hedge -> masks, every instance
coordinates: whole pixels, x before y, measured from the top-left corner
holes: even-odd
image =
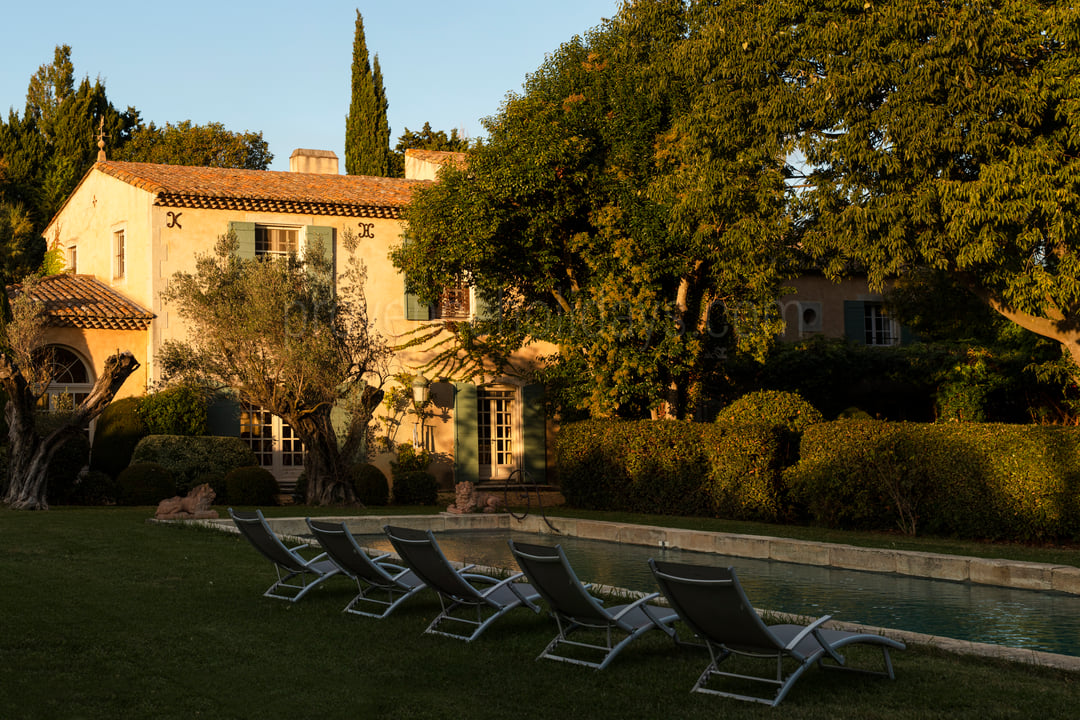
[[[579,508],[680,515],[724,517],[734,519],[778,520],[786,515],[787,502],[780,484],[783,430],[767,424],[710,424],[675,421],[630,421],[588,420],[563,426],[557,436],[556,457],[562,492],[568,504]]]
[[[251,449],[242,439],[235,437],[156,435],[150,435],[140,441],[132,454],[131,463],[144,462],[158,463],[169,469],[176,478],[176,494],[185,495],[191,487],[205,481],[207,477],[222,478],[233,468],[257,465],[257,460]]]
[[[895,423],[872,420],[842,420],[808,427],[803,435],[800,462],[784,473],[793,500],[800,505],[809,521],[835,528],[888,530],[899,528],[911,535],[918,532],[978,539],[1028,541],[1080,538],[1080,429],[1052,426],[957,423],[933,424]]]

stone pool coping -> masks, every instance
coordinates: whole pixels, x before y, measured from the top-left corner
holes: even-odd
[[[431,515],[357,516],[318,517],[327,521],[344,521],[353,534],[380,534],[385,524],[436,531],[457,530],[513,530],[557,536],[562,535],[629,544],[670,548],[751,558],[991,585],[1029,590],[1058,592],[1080,596],[1080,567],[885,549],[762,536],[668,528],[615,522],[559,517],[548,518],[555,531],[541,517],[530,515],[519,521],[508,514],[439,514]],[[913,644],[931,645],[950,652],[995,658],[1072,671],[1080,673],[1080,657],[968,641],[885,628],[875,628],[833,620],[832,627],[880,634]],[[310,535],[304,517],[266,519],[277,534],[298,537]],[[189,521],[224,530],[236,531],[231,519]]]

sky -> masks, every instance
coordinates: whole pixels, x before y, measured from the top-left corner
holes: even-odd
[[[268,0],[261,2],[193,0],[180,4],[133,2],[101,3],[25,0],[3,10],[4,39],[0,44],[0,112],[23,112],[29,80],[41,65],[52,63],[56,45],[71,45],[76,84],[84,77],[103,80],[109,101],[121,111],[133,105],[146,123],[219,122],[232,132],[260,131],[274,156],[270,170],[288,170],[289,156],[297,147],[335,151],[344,173],[344,136],[351,91],[351,67],[356,11],[362,14],[369,55],[378,55],[389,103],[388,115],[393,145],[406,128],[418,132],[426,122],[448,134],[453,128],[473,139],[484,135],[481,119],[496,114],[507,93],[520,91],[525,81],[561,44],[587,32],[615,14],[621,0],[401,0],[352,0]]]

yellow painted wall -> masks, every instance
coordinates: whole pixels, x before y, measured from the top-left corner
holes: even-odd
[[[865,278],[848,278],[836,283],[819,275],[806,275],[785,283],[796,289],[796,293],[782,297],[779,302],[782,315],[785,321],[785,330],[781,340],[788,341],[796,341],[818,333],[800,333],[799,315],[800,311],[799,302],[820,302],[822,311],[822,330],[820,334],[830,338],[844,338],[844,300],[881,301],[882,294],[871,292]]]
[[[141,365],[125,382],[116,395],[117,399],[130,396],[140,396],[145,393],[147,385],[146,365],[145,360],[147,331],[95,330],[86,330],[75,328],[52,328],[48,335],[48,343],[62,345],[74,350],[76,354],[88,364],[91,374],[91,382],[95,381],[103,369],[105,360],[119,351],[131,351]]]

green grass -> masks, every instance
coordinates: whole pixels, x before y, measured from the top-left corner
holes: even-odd
[[[433,594],[423,593],[383,622],[341,614],[354,589],[345,579],[333,579],[296,605],[260,597],[272,579],[272,568],[239,537],[210,530],[148,523],[151,508],[58,508],[41,514],[0,510],[0,564],[4,585],[0,600],[0,718],[404,718],[620,718],[979,718],[1073,718],[1080,703],[1080,675],[943,653],[919,646],[895,654],[896,682],[810,670],[778,710],[688,692],[707,660],[702,651],[676,647],[657,632],[633,644],[604,672],[534,659],[554,633],[551,620],[516,610],[472,644],[421,634],[439,606]],[[280,508],[273,514],[304,514],[308,508]]]

